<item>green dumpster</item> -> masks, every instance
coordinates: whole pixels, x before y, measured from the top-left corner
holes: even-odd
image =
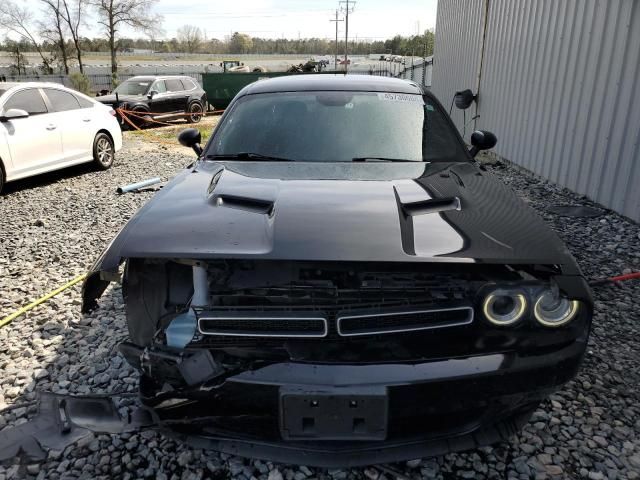
[[[303,75],[307,73],[269,72],[262,73],[258,72],[251,72],[249,73],[206,73],[202,75],[203,83],[203,87],[207,94],[209,104],[215,109],[225,109],[238,92],[244,87],[249,84],[262,79],[288,75]],[[320,72],[323,74],[332,74],[336,72]]]

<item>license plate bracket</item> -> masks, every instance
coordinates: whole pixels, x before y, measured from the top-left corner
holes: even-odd
[[[388,416],[388,395],[385,387],[343,388],[327,388],[317,389],[313,388],[281,387],[280,392],[280,428],[283,439],[288,440],[384,440],[387,434]]]

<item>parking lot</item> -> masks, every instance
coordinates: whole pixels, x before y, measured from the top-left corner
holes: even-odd
[[[179,479],[218,478],[301,480],[308,478],[368,478],[372,480],[398,478],[542,478],[640,479],[640,314],[637,310],[640,282],[594,288],[596,308],[589,348],[579,375],[542,405],[521,433],[508,442],[466,453],[364,469],[326,470],[274,464],[192,449],[151,431],[134,434],[96,436],[62,451],[51,451],[45,462],[0,467],[0,480],[14,478],[172,478]],[[195,157],[189,150],[169,145],[173,131],[156,130],[143,133],[127,132],[113,168],[102,173],[84,165],[12,183],[0,198],[0,318],[85,272],[121,226],[155,193],[151,191],[118,195],[115,187],[158,175],[166,181]],[[79,393],[137,392],[137,373],[123,360],[115,347],[128,336],[120,287],[108,289],[97,310],[86,316],[80,313],[80,286],[76,286],[0,329],[1,408],[11,407],[0,416],[0,427],[21,422],[32,413],[36,390]],[[548,206],[566,204],[593,205],[589,201],[512,167],[500,164],[487,167],[535,208],[563,239],[577,259],[587,278],[608,277],[640,267],[640,226],[610,211],[593,218],[561,217],[547,211]],[[134,399],[125,397],[120,405],[124,413]],[[162,144],[150,140],[154,135],[163,139]]]

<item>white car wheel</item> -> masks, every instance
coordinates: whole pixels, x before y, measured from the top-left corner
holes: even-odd
[[[96,136],[94,141],[93,152],[94,161],[99,169],[104,170],[108,169],[112,166],[115,156],[115,151],[113,142],[107,134],[103,133],[98,133]]]

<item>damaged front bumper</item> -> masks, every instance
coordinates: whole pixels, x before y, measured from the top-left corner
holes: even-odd
[[[510,352],[409,364],[336,365],[280,362],[249,370],[178,392],[158,394],[151,378],[143,375],[141,385],[142,401],[152,407],[160,423],[172,435],[199,448],[209,448],[231,454],[282,462],[327,467],[340,467],[366,465],[426,457],[470,449],[504,440],[518,431],[541,400],[575,375],[584,352],[585,343],[577,341],[551,353],[526,355]]]
[[[182,363],[183,380],[195,382],[182,388],[157,390],[155,379],[143,372],[140,387],[142,406],[126,419],[121,418],[110,399],[103,397],[75,397],[40,393],[38,413],[29,422],[0,431],[0,459],[10,458],[22,453],[37,459],[49,448],[61,449],[92,432],[115,433],[155,428],[199,448],[209,448],[226,453],[283,462],[326,467],[367,465],[431,456],[470,449],[504,440],[519,430],[539,402],[575,374],[585,349],[585,342],[577,341],[551,353],[526,355],[510,352],[409,364],[334,365],[278,362],[234,372],[216,370],[216,361],[207,368],[204,357],[157,352],[144,360],[155,369],[164,361]],[[210,380],[203,382],[189,375],[209,371]],[[125,347],[122,352],[130,358],[135,352]]]

